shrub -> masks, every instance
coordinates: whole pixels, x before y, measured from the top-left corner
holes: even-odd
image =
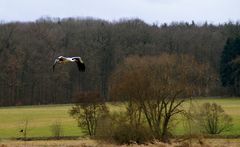
[[[113,120],[111,116],[109,115],[105,115],[105,117],[102,117],[98,118],[97,123],[98,121],[98,125],[96,127],[96,133],[95,138],[98,139],[106,141],[110,141],[114,138],[112,138],[113,134],[113,130],[114,126],[115,125]]]
[[[137,128],[132,126],[128,123],[123,123],[121,124],[120,124],[116,127],[113,135],[113,139],[117,142],[121,144],[125,144],[125,143],[129,144],[135,142],[139,144],[145,143],[146,142],[152,139],[150,134],[150,130],[145,127],[146,126],[137,127]]]
[[[206,103],[202,104],[199,110],[195,115],[195,119],[197,123],[200,127],[202,132],[209,134],[219,134],[224,131],[228,131],[232,126],[232,118],[228,115],[225,112],[221,106],[215,103],[209,104],[211,103]]]
[[[98,120],[108,114],[108,109],[105,104],[106,103],[101,102],[101,98],[99,93],[95,92],[87,92],[83,93],[80,93],[78,96],[78,100],[76,104],[70,109],[70,115],[77,120],[79,128],[80,127],[81,127],[87,131],[85,132],[91,136],[95,136],[96,132],[96,128],[98,124]]]
[[[146,142],[152,139],[152,136],[149,129],[143,124],[142,123],[136,126],[137,125],[133,125],[129,119],[128,113],[116,113],[109,115],[103,119],[100,119],[98,123],[102,125],[98,125],[96,135],[97,139],[110,140],[108,141],[113,140],[117,143],[122,144],[127,144],[136,143],[141,144]]]
[[[51,128],[52,135],[57,139],[60,139],[61,136],[63,136],[63,130],[62,125],[60,121],[56,121],[51,125],[50,129]]]

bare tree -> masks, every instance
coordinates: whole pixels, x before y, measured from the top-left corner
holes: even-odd
[[[123,65],[121,65],[111,77],[111,97],[116,98],[122,98],[128,102],[128,109],[132,109],[133,104],[137,106],[138,109],[134,110],[138,112],[137,118],[141,119],[141,113],[143,113],[150,129],[151,129],[154,136],[158,139],[160,139],[165,142],[169,141],[168,137],[169,135],[169,125],[173,118],[178,114],[185,110],[181,107],[186,98],[199,94],[195,92],[198,91],[200,86],[205,86],[198,82],[204,79],[204,76],[201,74],[203,65],[196,62],[193,57],[185,55],[177,56],[179,55],[172,55],[164,54],[158,57],[131,57],[126,59]]]

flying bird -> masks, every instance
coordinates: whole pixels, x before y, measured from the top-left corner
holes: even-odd
[[[78,63],[77,64],[79,71],[84,72],[85,70],[85,65],[81,58],[82,57],[68,57],[60,56],[56,59],[55,60],[55,61],[53,65],[53,72],[55,68],[55,66],[58,64],[60,64],[72,62]]]

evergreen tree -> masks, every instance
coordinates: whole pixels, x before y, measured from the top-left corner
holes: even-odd
[[[235,37],[237,38],[229,38],[226,43],[224,47],[224,49],[221,56],[220,71],[220,76],[222,84],[224,87],[228,87],[234,90],[234,94],[239,95],[240,95],[240,64],[239,60],[240,56],[240,37]]]

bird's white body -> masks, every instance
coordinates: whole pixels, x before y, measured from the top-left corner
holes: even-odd
[[[64,61],[61,62],[65,63],[70,62],[76,62],[72,59],[74,58],[68,57],[66,57]]]
[[[73,58],[69,57],[66,57],[66,61],[67,60],[71,62],[74,62]]]
[[[65,57],[65,61],[64,59],[63,63],[71,62],[75,62],[76,61],[73,59],[78,58],[81,60],[79,61],[83,63],[82,59],[80,58],[82,57]],[[64,56],[59,56],[62,57]]]

